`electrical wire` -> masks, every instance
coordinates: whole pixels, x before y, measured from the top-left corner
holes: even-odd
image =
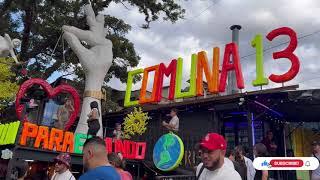
[[[263,52],[269,51],[270,50],[281,46],[286,44],[290,43],[290,41],[286,41],[281,43],[280,43],[276,45],[263,49]],[[303,39],[310,36],[314,35],[318,33],[320,33],[320,30],[317,30],[317,31],[301,36],[296,39]],[[239,58],[242,59],[243,59],[251,56],[256,54],[256,52],[253,53],[249,54],[248,54],[241,57]]]

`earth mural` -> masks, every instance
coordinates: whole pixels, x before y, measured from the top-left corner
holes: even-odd
[[[164,171],[170,171],[178,167],[183,157],[184,153],[184,145],[180,137],[172,133],[168,133],[160,137],[156,143],[153,150],[153,161],[156,167],[161,170]]]

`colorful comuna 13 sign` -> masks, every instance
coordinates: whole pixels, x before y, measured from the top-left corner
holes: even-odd
[[[219,62],[220,50],[217,46],[213,48],[213,55],[212,68],[210,71],[210,66],[208,62],[207,52],[203,51],[191,55],[190,86],[189,90],[186,92],[181,92],[182,80],[183,59],[179,57],[178,59],[173,59],[169,65],[167,66],[163,63],[143,69],[137,69],[128,73],[127,87],[126,92],[124,106],[127,107],[139,104],[152,103],[160,102],[162,98],[162,94],[163,80],[164,76],[170,77],[170,85],[168,97],[169,100],[203,95],[203,74],[204,72],[208,85],[208,91],[213,94],[225,91],[227,78],[229,71],[234,71],[236,76],[237,86],[240,90],[245,88],[244,79],[242,72],[238,48],[236,43],[228,43],[225,47],[222,69],[219,73]],[[273,52],[273,60],[279,60],[282,58],[287,59],[291,62],[291,66],[287,72],[280,75],[272,74],[267,78],[264,73],[263,52],[263,36],[259,34],[254,37],[251,43],[252,47],[256,49],[256,77],[252,84],[254,86],[260,86],[267,85],[271,79],[271,81],[277,83],[283,83],[291,80],[298,74],[300,66],[299,58],[293,53],[297,47],[297,36],[295,31],[288,27],[284,27],[273,30],[265,36],[270,42],[277,37],[283,35],[290,37],[289,45],[284,50],[276,52]],[[139,100],[131,101],[131,93],[133,77],[138,74],[143,74],[143,78]],[[155,72],[151,97],[146,97],[146,91],[148,80],[148,74],[153,71]]]

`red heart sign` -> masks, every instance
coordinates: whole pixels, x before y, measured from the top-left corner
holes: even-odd
[[[21,98],[23,98],[29,88],[36,84],[41,86],[46,93],[47,93],[49,98],[53,98],[55,96],[60,93],[65,92],[69,93],[72,97],[74,102],[74,110],[70,117],[69,116],[69,120],[66,125],[65,128],[66,131],[72,126],[79,112],[80,106],[80,99],[79,95],[75,89],[71,86],[67,85],[60,85],[55,88],[52,88],[50,84],[44,80],[37,78],[33,78],[35,79],[30,79],[26,81],[21,85],[19,90],[17,94],[15,106],[16,108],[16,113],[19,119],[21,119],[22,114],[24,107],[25,106],[21,104]],[[25,116],[24,120],[28,121]]]

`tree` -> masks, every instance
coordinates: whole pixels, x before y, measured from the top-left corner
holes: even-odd
[[[0,58],[0,110],[2,110],[8,103],[13,101],[15,97],[15,95],[18,89],[18,84],[14,82],[13,82],[15,78],[15,74],[11,72],[10,67],[9,65],[4,62],[10,62],[11,60],[12,64],[14,61],[9,58],[5,59],[6,58]]]
[[[7,0],[0,0],[0,33],[7,32],[11,37],[20,38],[22,41],[22,46],[18,53],[21,61],[28,62],[27,68],[29,77],[40,77],[46,79],[52,75],[52,73],[58,70],[63,71],[70,67],[79,78],[80,83],[84,77],[82,69],[76,56],[66,44],[64,53],[62,52],[63,44],[59,43],[55,50],[55,45],[62,33],[61,29],[62,25],[72,25],[86,30],[88,27],[85,23],[85,19],[84,14],[81,8],[89,1],[87,0],[25,0],[21,1]],[[114,63],[111,67],[104,81],[108,82],[110,78],[114,76],[125,82],[127,77],[127,68],[137,66],[140,59],[134,48],[133,43],[128,40],[125,36],[132,27],[122,20],[108,15],[105,20],[105,24],[107,28],[107,36],[113,43],[113,58],[119,60],[125,63]],[[183,17],[185,10],[172,0],[91,0],[95,13],[99,12],[108,7],[111,2],[120,3],[126,3],[138,7],[140,12],[144,14],[146,23],[142,25],[142,28],[149,28],[151,22],[158,20],[161,15],[164,14],[163,19],[174,22]],[[139,80],[138,76],[135,80]],[[65,58],[64,63],[63,53]]]

